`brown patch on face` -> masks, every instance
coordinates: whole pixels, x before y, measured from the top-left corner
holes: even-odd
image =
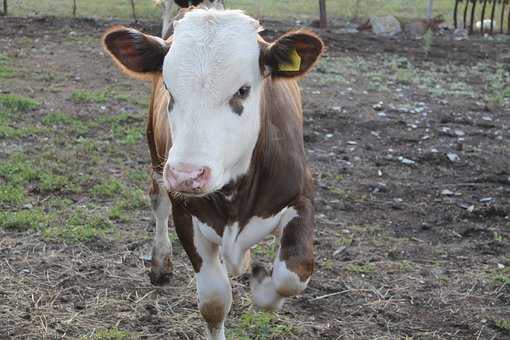
[[[233,111],[234,112],[239,115],[241,115],[243,112],[244,108],[243,103],[243,99],[235,96],[230,99],[229,104]]]

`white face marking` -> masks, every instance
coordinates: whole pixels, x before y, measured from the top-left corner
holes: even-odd
[[[169,121],[173,142],[167,162],[171,164],[186,163],[211,169],[210,181],[203,191],[208,193],[219,189],[239,176],[247,173],[260,128],[260,102],[262,82],[259,66],[260,47],[257,41],[258,22],[238,11],[224,11],[196,9],[186,14],[184,18],[176,23],[173,42],[163,64],[163,75],[166,85],[174,100],[173,107],[169,114]],[[235,113],[229,102],[239,89],[244,86],[250,86],[248,97],[242,101],[243,110],[241,114]]]

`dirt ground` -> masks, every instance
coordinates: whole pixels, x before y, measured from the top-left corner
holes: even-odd
[[[304,295],[289,299],[280,313],[258,313],[251,304],[247,277],[233,281],[234,304],[226,325],[229,339],[510,339],[510,41],[508,37],[488,38],[475,37],[458,42],[447,36],[434,36],[431,43],[404,37],[380,38],[368,33],[340,33],[334,29],[321,33],[329,49],[317,69],[303,81],[306,150],[316,179],[316,270]],[[154,223],[145,197],[138,197],[147,184],[148,154],[143,137],[145,108],[149,85],[122,76],[100,49],[99,36],[110,23],[87,20],[0,18],[0,61],[8,71],[0,74],[0,95],[20,95],[37,100],[37,106],[13,109],[5,105],[4,134],[0,131],[0,184],[6,188],[17,177],[21,199],[0,198],[4,221],[0,221],[0,337],[21,339],[92,338],[202,339],[203,326],[197,313],[193,272],[181,246],[174,240],[174,275],[168,287],[151,286],[143,259],[150,251]],[[268,266],[275,251],[275,241],[270,239],[253,251]],[[265,35],[272,37],[288,29],[289,23],[267,21]],[[140,24],[147,32],[158,32],[157,24]]]

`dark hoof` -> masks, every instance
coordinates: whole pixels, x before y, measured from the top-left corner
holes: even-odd
[[[165,285],[170,283],[170,278],[172,277],[172,273],[164,273],[158,272],[156,273],[155,271],[151,270],[148,274],[151,284],[158,286],[160,286]]]
[[[152,258],[151,269],[148,275],[149,275],[150,280],[153,285],[164,285],[169,283],[172,276],[173,267],[171,259],[171,255],[163,256],[163,261],[161,262],[156,260],[154,257]]]
[[[265,268],[262,265],[258,264],[253,264],[251,273],[253,278],[260,282],[261,281],[266,277],[269,275],[269,274]]]

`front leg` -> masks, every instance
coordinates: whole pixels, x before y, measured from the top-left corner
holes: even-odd
[[[152,284],[159,285],[168,283],[172,273],[172,246],[168,236],[169,218],[171,207],[171,203],[167,191],[160,186],[156,178],[153,178],[150,190],[150,194],[152,210],[156,220],[156,228],[152,251],[151,272],[150,270],[149,276]]]
[[[195,272],[197,288],[198,307],[206,323],[207,340],[225,340],[224,323],[226,316],[230,310],[232,302],[232,292],[230,282],[224,265],[220,260],[220,246],[207,240],[200,230],[195,218],[188,214],[183,207],[178,204],[184,204],[180,202],[174,203],[173,208],[173,216],[177,234],[191,262]]]
[[[269,275],[263,267],[258,266],[253,268],[251,282],[252,295],[254,304],[264,309],[275,310],[281,308],[284,302],[285,298],[299,294],[306,288],[314,267],[313,242],[313,206],[311,201],[307,198],[301,197],[291,209],[294,215],[289,218],[282,221],[281,229],[283,228],[278,254],[274,261],[272,275]]]

